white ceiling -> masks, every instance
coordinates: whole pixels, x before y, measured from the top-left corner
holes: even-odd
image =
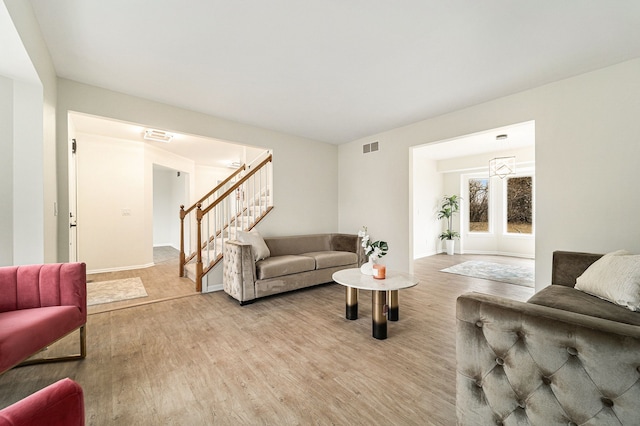
[[[469,156],[487,153],[496,153],[515,150],[535,146],[535,121],[530,121],[463,136],[449,140],[441,141],[418,147],[414,150],[414,155],[429,159],[438,160]],[[506,138],[497,139],[498,135],[506,135]]]
[[[169,143],[150,141],[143,138],[144,132],[147,128],[137,124],[117,121],[89,115],[71,112],[69,116],[75,130],[78,134],[96,135],[142,143],[149,145],[193,161],[198,165],[227,168],[233,162],[250,163],[266,150],[264,149],[249,147],[209,138],[172,132],[174,139]],[[81,148],[83,136],[79,136],[79,142]]]
[[[501,0],[274,0],[270,1],[182,0],[31,0],[58,73],[62,77],[237,121],[326,142],[339,144],[640,56],[640,0],[547,0],[525,1]]]

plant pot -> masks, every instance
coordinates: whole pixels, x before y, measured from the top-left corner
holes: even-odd
[[[447,255],[453,255],[454,253],[455,244],[455,240],[451,239],[452,240],[445,240],[446,247],[446,251]]]

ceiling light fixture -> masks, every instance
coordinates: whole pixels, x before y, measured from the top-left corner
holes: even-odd
[[[515,173],[515,156],[510,157],[497,157],[489,161],[489,177],[498,176],[502,179],[507,176]]]
[[[151,129],[145,129],[143,137],[147,140],[160,142],[169,143],[173,139],[174,135],[170,133],[161,130]]]
[[[506,134],[501,134],[496,136],[496,140],[506,140],[508,137],[508,135]]]

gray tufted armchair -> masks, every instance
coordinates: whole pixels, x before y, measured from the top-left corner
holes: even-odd
[[[547,287],[549,299],[545,302],[544,290],[525,303],[489,295],[470,293],[460,296],[457,301],[457,367],[456,404],[458,425],[640,425],[640,315],[578,291],[571,284],[594,259],[567,277],[566,270],[554,272],[554,280],[563,281]],[[563,267],[563,261],[554,258],[554,268]],[[594,312],[599,316],[586,315],[585,312]]]

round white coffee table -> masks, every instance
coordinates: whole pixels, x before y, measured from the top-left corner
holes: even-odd
[[[387,321],[399,321],[399,307],[398,290],[416,286],[419,282],[413,275],[386,269],[386,279],[377,279],[361,273],[359,268],[352,268],[335,272],[331,277],[335,282],[346,287],[346,318],[350,320],[358,319],[358,289],[372,290],[372,336],[377,339],[387,339]]]

